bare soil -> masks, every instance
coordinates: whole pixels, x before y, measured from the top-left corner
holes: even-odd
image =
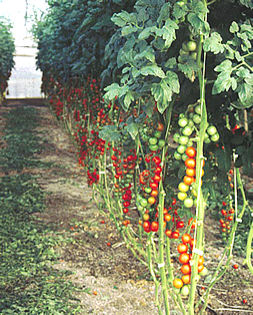
[[[38,181],[41,187],[46,193],[46,209],[44,213],[33,214],[35,220],[40,220],[54,227],[55,233],[68,237],[69,241],[56,248],[59,254],[59,259],[54,268],[61,270],[68,270],[73,272],[66,277],[85,290],[75,293],[82,306],[82,314],[111,315],[125,314],[132,315],[153,315],[158,314],[154,301],[154,285],[150,278],[148,270],[139,262],[135,259],[129,250],[127,250],[111,222],[100,214],[92,198],[92,189],[87,185],[84,171],[78,165],[77,161],[76,150],[68,135],[46,107],[37,107],[41,119],[36,130],[41,139],[41,152],[36,157],[44,162],[53,162],[52,167],[44,169],[34,169],[30,171],[38,175]],[[237,271],[232,268],[213,290],[209,300],[207,314],[229,315],[238,314],[248,314],[253,313],[253,278],[243,263],[243,257],[233,257],[233,263],[238,263],[240,267]],[[205,264],[210,271],[215,270],[215,264],[219,261],[222,251],[221,244],[217,237],[219,233],[217,223],[209,217],[207,224],[205,260]],[[205,284],[198,287],[199,296],[203,294],[205,288]],[[243,298],[247,298],[247,304],[242,303]],[[7,106],[4,111],[10,110]]]

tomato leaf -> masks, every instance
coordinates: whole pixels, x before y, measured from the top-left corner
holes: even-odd
[[[203,47],[206,52],[208,52],[209,51],[214,53],[215,54],[221,53],[224,51],[224,47],[222,43],[222,38],[219,33],[215,32],[212,32],[209,38],[208,36],[204,41]]]
[[[125,111],[127,111],[131,103],[134,99],[134,97],[132,91],[128,90],[126,94],[125,95],[123,104],[125,105],[123,106]]]
[[[153,65],[148,65],[144,67],[140,68],[142,69],[140,70],[142,75],[146,76],[151,75],[156,76],[161,78],[165,78],[165,74],[163,70],[158,66],[155,64],[151,64]]]
[[[103,127],[99,132],[99,137],[104,140],[107,141],[111,142],[112,141],[116,141],[116,142],[121,140],[121,134],[118,129],[117,126],[113,125],[106,125],[108,126],[103,126]]]

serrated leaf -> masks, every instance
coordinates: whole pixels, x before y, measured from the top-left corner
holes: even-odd
[[[131,103],[134,99],[134,97],[132,91],[128,90],[124,98],[124,110],[128,110],[129,107]]]
[[[239,27],[237,23],[234,21],[233,21],[229,29],[229,30],[231,33],[235,33],[239,31]]]
[[[168,106],[172,98],[172,94],[173,94],[172,90],[165,81],[166,80],[161,80],[160,83],[153,83],[151,88],[151,92],[155,99],[157,103],[157,106],[158,110],[161,114],[164,113],[164,112]]]
[[[164,79],[165,81],[170,87],[172,91],[172,92],[178,94],[180,90],[180,85],[179,81],[178,76],[175,72],[171,71],[167,71],[166,74],[166,78]]]
[[[202,19],[201,14],[189,13],[187,17],[189,22],[195,30],[204,34],[208,34],[209,30],[210,32],[210,27],[208,23]]]
[[[144,67],[142,67],[140,71],[141,71],[141,74],[145,76],[152,75],[158,77],[163,78],[165,77],[165,73],[164,72],[160,67],[155,64],[151,64],[153,65],[148,65]]]
[[[133,25],[127,25],[123,27],[121,31],[121,34],[123,37],[128,35],[137,31],[137,28],[132,26]]]
[[[172,42],[176,39],[176,34],[175,30],[179,28],[177,24],[173,21],[169,19],[168,18],[163,28],[161,29],[162,33],[162,37],[165,41],[165,45],[166,47],[170,47]]]
[[[138,134],[138,124],[134,122],[132,122],[128,124],[127,125],[125,128],[127,131],[131,136],[134,141],[135,139]]]
[[[224,61],[213,69],[217,72],[222,72],[226,71],[227,72],[231,72],[232,70],[232,62],[229,60],[224,60]]]
[[[185,63],[178,63],[178,69],[182,72],[183,72],[186,77],[187,78],[192,82],[194,82],[196,75],[196,73],[198,69],[198,67],[195,61],[191,60],[190,61],[190,57],[189,60]]]
[[[128,89],[127,90],[127,86],[122,86],[122,87],[117,83],[112,83],[112,84],[108,86],[104,89],[106,92],[104,96],[104,98],[108,100],[112,100],[115,99],[116,95],[118,97],[120,97],[126,94]]]
[[[166,21],[170,15],[171,4],[168,2],[166,3],[162,6],[162,7],[160,11],[159,17],[157,21],[159,25],[162,21]]]
[[[232,82],[231,81],[231,75],[230,77],[231,72],[228,72],[224,71],[220,73],[215,81],[214,86],[213,84],[212,94],[218,94],[225,91],[228,91],[231,86]]]
[[[142,40],[147,39],[151,34],[152,36],[153,30],[154,32],[154,28],[153,26],[151,27],[147,27],[143,29],[140,33],[138,37],[139,40]]]
[[[233,76],[231,79],[231,86],[233,91],[235,91],[237,87],[237,81]]]
[[[215,32],[214,32],[209,36],[211,37],[206,38],[204,41],[203,47],[206,52],[210,51],[214,53],[215,54],[222,53],[224,50],[224,45],[220,42],[222,42],[222,38],[219,33]]]
[[[114,13],[111,19],[113,22],[115,24],[120,27],[124,27],[126,24],[130,23],[135,24],[137,23],[136,18],[134,14],[131,14],[125,11],[121,11],[120,13]]]
[[[134,57],[134,60],[142,59],[143,58],[149,60],[150,62],[155,63],[155,55],[153,50],[150,46],[149,48],[138,54]]]
[[[244,83],[245,84],[240,84],[238,88],[239,91],[238,92],[239,99],[241,102],[245,107],[249,107],[252,106],[253,100],[252,86],[248,84]]]
[[[242,79],[248,78],[250,77],[250,73],[249,69],[246,68],[242,66],[236,71],[236,75],[240,78],[244,78]]]
[[[173,58],[170,58],[165,62],[164,67],[168,68],[172,68],[176,66],[177,62],[175,57],[171,57]]]
[[[121,134],[115,125],[106,125],[108,126],[103,126],[103,127],[99,132],[99,137],[104,140],[107,141],[111,142],[112,141],[116,141],[116,142],[121,140]]]

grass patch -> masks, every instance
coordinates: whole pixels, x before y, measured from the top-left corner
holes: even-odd
[[[49,236],[50,228],[41,223],[35,223],[31,217],[31,213],[43,211],[45,207],[44,202],[44,195],[36,181],[36,177],[28,173],[18,173],[12,176],[5,176],[0,179],[0,248],[1,252],[0,259],[0,314],[55,314],[79,314],[78,302],[72,297],[73,291],[78,289],[68,280],[68,271],[59,272],[52,268],[53,263],[57,258],[54,248],[60,241],[54,236]],[[13,170],[20,172],[26,167],[46,167],[34,159],[33,155],[41,150],[39,144],[39,139],[34,130],[38,122],[38,114],[35,109],[20,107],[9,112],[6,123],[5,138],[7,145],[0,153],[0,168],[9,173]]]

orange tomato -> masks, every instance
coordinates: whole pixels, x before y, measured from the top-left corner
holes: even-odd
[[[182,243],[180,243],[177,248],[177,250],[180,254],[185,253],[188,251],[188,246],[186,244]]]
[[[190,242],[192,238],[189,234],[186,233],[182,235],[182,242],[185,244],[191,243]]]
[[[188,158],[187,160],[186,158],[185,165],[188,169],[189,168],[194,169],[196,166],[196,160],[193,158]]]
[[[186,151],[185,149],[185,154],[190,158],[194,158],[196,155],[196,149],[193,147],[187,147]]]
[[[185,264],[189,263],[190,257],[190,255],[186,253],[182,253],[182,255],[181,253],[179,257],[179,261],[181,264]]]
[[[191,272],[191,268],[190,264],[183,264],[181,268],[181,272],[185,275],[192,273]]]
[[[194,177],[186,176],[184,176],[183,181],[186,185],[190,186],[194,181]]]
[[[148,198],[148,203],[152,205],[153,205],[156,201],[155,197],[152,196]]]
[[[194,168],[187,168],[186,171],[186,175],[190,177],[194,177],[196,174],[196,172]]]
[[[182,280],[178,278],[175,278],[173,281],[173,286],[178,289],[180,289],[183,285],[184,284]]]
[[[185,274],[187,275],[183,275],[181,279],[182,280],[184,284],[189,284],[191,280],[191,275],[189,274]]]
[[[164,125],[160,122],[158,122],[157,130],[159,131],[163,131],[164,129]]]

